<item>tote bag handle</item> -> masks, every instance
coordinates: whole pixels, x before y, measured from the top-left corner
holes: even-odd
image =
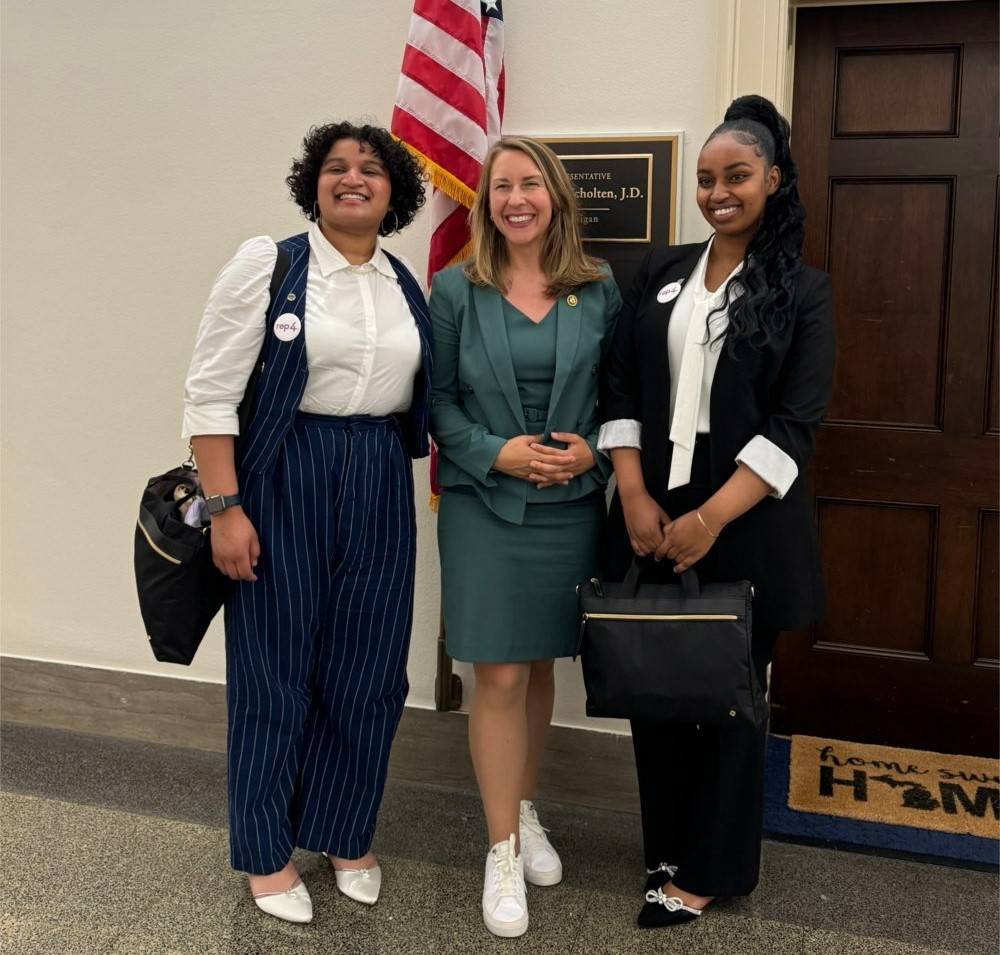
[[[648,562],[640,562],[639,558],[634,558],[623,583],[624,596],[635,597],[644,570],[649,566]],[[701,588],[699,579],[696,572],[692,567],[680,574],[680,581],[685,598],[691,599],[701,597]]]

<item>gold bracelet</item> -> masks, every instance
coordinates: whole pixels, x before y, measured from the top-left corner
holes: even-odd
[[[696,510],[696,515],[698,519],[710,537],[717,540],[719,535],[711,531],[700,513],[700,510]]]

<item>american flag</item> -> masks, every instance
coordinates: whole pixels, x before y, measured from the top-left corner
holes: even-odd
[[[501,0],[415,0],[390,129],[421,161],[429,173],[434,189],[430,204],[432,231],[428,264],[428,282],[438,270],[468,255],[467,211],[472,205],[483,159],[489,147],[500,137],[504,103],[504,30]]]
[[[434,189],[429,203],[432,231],[427,268],[428,288],[436,272],[469,254],[468,210],[472,207],[483,160],[490,146],[500,138],[505,95],[504,30],[501,0],[415,0],[391,124],[391,132],[417,156],[429,173]],[[431,449],[430,478],[433,508],[438,496],[436,447]]]

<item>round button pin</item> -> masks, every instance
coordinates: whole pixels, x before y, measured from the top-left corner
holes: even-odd
[[[657,294],[657,301],[660,303],[666,303],[671,301],[677,297],[681,290],[681,282],[673,282],[664,286]]]
[[[572,307],[575,307],[578,303],[578,299],[576,295],[570,294],[567,298],[567,304]]]
[[[297,295],[293,292],[289,292],[287,296],[287,301],[295,301]]]
[[[277,317],[274,323],[273,328],[274,335],[281,341],[290,341],[296,338],[300,333],[302,325],[298,317],[293,313],[283,313]]]

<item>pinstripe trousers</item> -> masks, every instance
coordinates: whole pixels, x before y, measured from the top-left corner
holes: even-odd
[[[243,480],[243,506],[257,530],[262,548],[254,582],[240,582],[226,606],[228,741],[228,784],[231,863],[237,869],[261,875],[279,871],[287,862],[295,846],[355,859],[369,850],[384,788],[389,752],[408,689],[406,665],[412,618],[415,541],[412,469],[395,418],[335,418],[299,413],[283,444],[274,469]]]

